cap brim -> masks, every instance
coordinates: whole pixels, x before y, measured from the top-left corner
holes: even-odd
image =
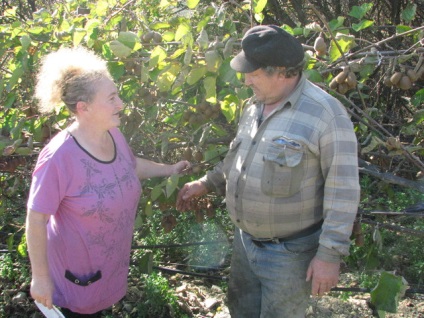
[[[260,68],[262,66],[261,65],[247,58],[243,50],[238,54],[231,60],[230,65],[235,71],[243,73],[249,73],[254,71]]]

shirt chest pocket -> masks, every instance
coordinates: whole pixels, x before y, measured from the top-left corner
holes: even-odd
[[[298,142],[282,137],[274,137],[267,148],[267,152],[264,154],[263,159],[264,162],[261,181],[262,192],[266,195],[280,197],[289,197],[295,194],[299,191],[304,175],[304,146]]]

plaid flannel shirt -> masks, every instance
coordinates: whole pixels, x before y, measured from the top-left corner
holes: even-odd
[[[333,262],[339,261],[341,255],[348,255],[352,227],[358,208],[360,192],[358,172],[357,142],[352,123],[346,111],[340,102],[302,76],[294,92],[285,100],[259,125],[259,120],[263,105],[254,103],[245,109],[239,123],[238,131],[224,160],[205,176],[202,180],[209,189],[226,195],[226,204],[232,220],[239,228],[257,238],[275,238],[288,236],[324,219],[317,256],[323,260]]]

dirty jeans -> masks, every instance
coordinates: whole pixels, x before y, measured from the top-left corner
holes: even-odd
[[[281,243],[262,243],[263,247],[259,247],[253,243],[250,235],[236,228],[234,237],[229,286],[228,287],[228,305],[232,318],[291,318],[304,317],[310,295],[311,283],[306,281],[306,272],[310,262],[316,253],[321,230],[304,237]]]

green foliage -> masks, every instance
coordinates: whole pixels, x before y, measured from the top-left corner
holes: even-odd
[[[13,261],[10,254],[3,254],[0,259],[0,272],[1,276],[3,279],[7,279],[11,281],[16,279],[17,275],[13,265]]]
[[[168,284],[168,280],[159,273],[152,272],[152,274],[144,277],[143,282],[145,297],[146,300],[142,303],[137,304],[137,317],[144,318],[155,317],[159,318],[174,317],[183,317],[183,314],[179,310],[177,298],[173,293]]]
[[[407,284],[403,278],[387,272],[383,272],[377,285],[371,292],[371,303],[380,311],[395,313],[397,312],[397,305],[400,298],[404,296],[405,291],[407,288]]]
[[[10,253],[0,254],[0,285],[12,287],[16,288],[24,284],[29,284],[30,280],[30,275],[29,264],[26,259],[19,258]]]

